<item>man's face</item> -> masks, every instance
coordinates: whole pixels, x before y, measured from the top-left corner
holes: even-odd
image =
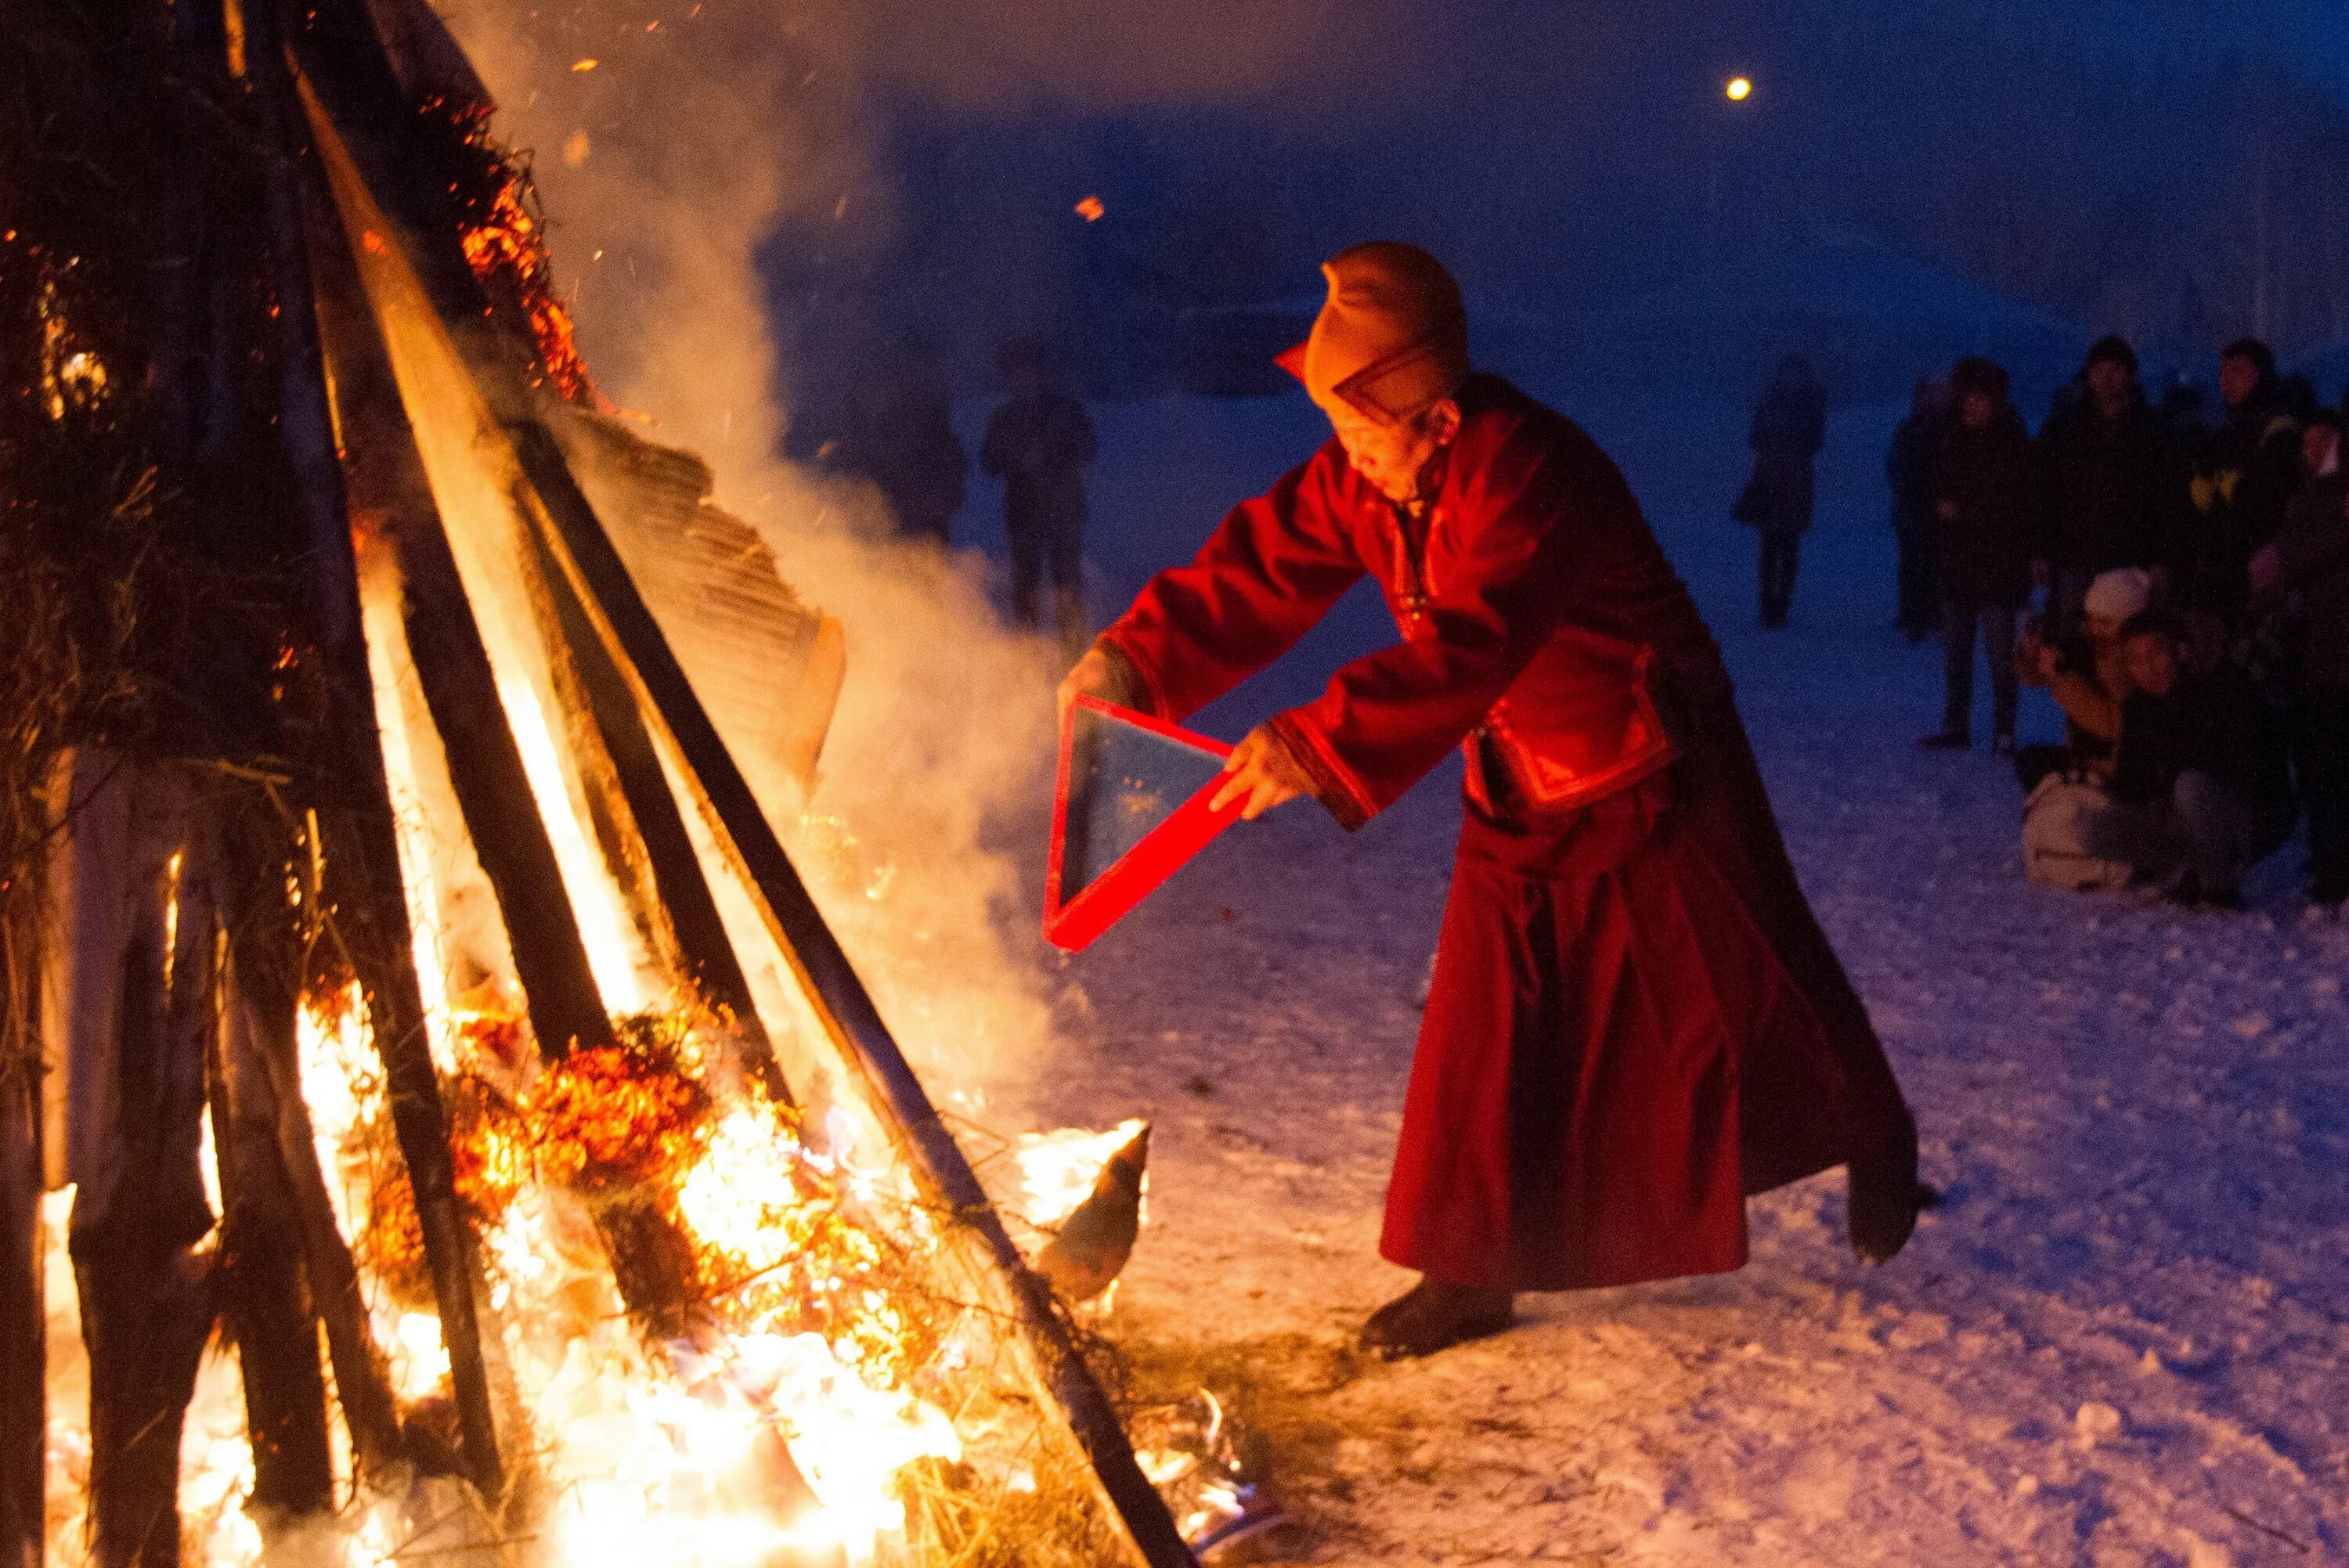
[[[2178,653],[2168,636],[2158,634],[2145,634],[2129,639],[2124,649],[2129,678],[2137,689],[2155,697],[2166,697],[2174,690],[2178,676]]]
[[[1349,406],[1335,404],[1322,406],[1351,467],[1384,498],[1402,504],[1419,497],[1421,476],[1433,458],[1457,435],[1461,419],[1457,404],[1446,397],[1410,419],[1382,425]]]
[[[2250,356],[2238,355],[2223,358],[2220,370],[2220,390],[2225,406],[2230,409],[2241,405],[2257,388],[2260,377],[2257,365]]]
[[[2308,474],[2314,475],[2323,472],[2338,452],[2342,431],[2337,428],[2322,424],[2312,424],[2303,433],[2302,441],[2304,464]]]
[[[1989,394],[1976,391],[1965,394],[1961,406],[1961,418],[1966,428],[1978,430],[1987,428],[1992,422],[1996,411],[1996,403]]]
[[[2135,379],[2125,366],[2116,360],[2102,359],[2090,366],[2087,371],[2087,384],[2091,394],[2099,407],[2108,413],[2116,413],[2127,406]]]

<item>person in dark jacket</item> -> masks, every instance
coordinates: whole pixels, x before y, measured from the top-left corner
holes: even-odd
[[[1971,356],[1959,362],[1951,374],[1955,409],[1945,422],[1935,461],[1937,548],[1945,644],[1945,712],[1942,728],[1921,742],[1929,748],[1961,749],[1970,745],[1975,635],[1979,626],[1992,683],[1994,745],[2002,757],[2013,754],[2019,686],[2013,657],[2019,613],[2031,593],[2033,548],[2041,530],[2045,491],[2039,458],[2020,416],[2009,401],[2007,372],[1991,360]]]
[[[2226,418],[2203,441],[2189,481],[2188,498],[2168,552],[2174,595],[2183,607],[2216,614],[2233,626],[2240,624],[2249,603],[2248,562],[2276,533],[2301,479],[2300,427],[2283,406],[2271,351],[2260,340],[2244,338],[2230,345],[2222,356],[2220,386]]]
[[[1009,398],[995,411],[984,438],[980,461],[985,472],[1005,480],[1005,521],[1012,559],[1013,614],[1023,624],[1039,624],[1038,589],[1045,575],[1052,582],[1058,638],[1071,662],[1084,650],[1088,635],[1081,591],[1082,539],[1086,511],[1081,469],[1092,462],[1097,449],[1093,427],[1081,403],[1052,383],[1048,351],[1040,342],[1025,338],[1009,341],[999,354],[999,366],[1006,380]]]
[[[2273,545],[2252,563],[2254,584],[2265,591],[2282,591],[2297,602],[2302,618],[2301,701],[2292,751],[2296,781],[2309,824],[2311,901],[2323,907],[2339,907],[2349,898],[2349,476],[2336,468],[2312,479],[2294,500]]]
[[[1764,627],[1783,627],[1786,623],[1798,567],[1801,537],[1811,525],[1815,492],[1814,462],[1825,441],[1826,393],[1806,356],[1789,354],[1781,361],[1755,411],[1748,442],[1755,456],[1753,472],[1733,511],[1736,520],[1756,529],[1760,538],[1760,620]]]
[[[2050,633],[2061,638],[2076,627],[2088,587],[2101,573],[2118,568],[2152,566],[2161,558],[2161,484],[2165,469],[2164,428],[2138,385],[2137,358],[2126,340],[2114,335],[2091,347],[2080,377],[2080,395],[2049,418],[2038,439],[2049,483],[2047,526],[2040,549],[2048,569]]]
[[[1896,624],[1912,643],[1921,641],[1939,623],[1940,602],[1935,581],[1936,497],[1933,489],[1933,461],[1949,401],[1947,384],[1929,375],[1917,381],[1910,412],[1896,428],[1887,454],[1887,478],[1891,495],[1891,518],[1899,551]]]
[[[963,503],[969,458],[952,425],[942,370],[926,346],[915,342],[904,347],[876,378],[861,387],[833,459],[836,466],[870,480],[883,493],[900,537],[947,544],[952,517]]]
[[[2289,830],[2289,809],[2279,820],[2259,694],[2241,672],[2222,660],[2195,659],[2187,625],[2161,609],[2134,616],[2120,634],[2132,689],[2121,706],[2117,746],[2106,789],[2112,803],[2090,838],[2091,851],[2133,864],[2141,879],[2160,882],[2179,902],[2237,906],[2243,869],[2278,845]]]

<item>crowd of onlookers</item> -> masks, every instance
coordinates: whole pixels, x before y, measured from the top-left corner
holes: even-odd
[[[2180,901],[2235,904],[2243,872],[2308,822],[2312,901],[2334,909],[2349,895],[2349,480],[2342,471],[2343,419],[2305,382],[2280,377],[2266,344],[2240,339],[2222,354],[2220,408],[2207,420],[2190,386],[2151,406],[2128,343],[2111,336],[2096,344],[2035,437],[2010,399],[2006,372],[1985,358],[1960,360],[1947,380],[1921,382],[1887,459],[1900,551],[1899,623],[1914,640],[1939,629],[1946,650],[1943,722],[1922,744],[1953,750],[1971,744],[1977,642],[1989,675],[1992,746],[2014,762],[2027,796],[2023,839],[2033,880],[2071,887],[2149,886]],[[2020,686],[2046,687],[2065,718],[2061,744],[2016,748]]]

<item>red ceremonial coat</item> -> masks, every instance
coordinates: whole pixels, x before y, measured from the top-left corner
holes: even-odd
[[[1450,1283],[1530,1290],[1605,1285],[1739,1267],[1746,1257],[1743,1196],[1914,1138],[1914,1127],[1866,1016],[1795,882],[1714,644],[1613,463],[1580,428],[1494,377],[1477,376],[1460,393],[1464,421],[1433,499],[1413,516],[1355,475],[1334,439],[1262,496],[1234,509],[1191,563],[1158,574],[1103,638],[1127,659],[1158,716],[1178,721],[1283,654],[1366,572],[1379,580],[1402,639],[1340,668],[1321,697],[1271,720],[1340,823],[1357,828],[1464,743],[1467,817],[1410,1088],[1381,1249],[1388,1258]]]

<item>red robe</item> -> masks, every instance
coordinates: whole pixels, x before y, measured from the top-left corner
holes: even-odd
[[[1915,1129],[1865,1012],[1806,904],[1785,851],[1714,643],[1612,462],[1580,428],[1495,377],[1477,376],[1459,395],[1464,419],[1432,500],[1414,516],[1387,501],[1353,473],[1334,439],[1262,496],[1235,508],[1190,564],[1161,573],[1103,637],[1127,659],[1160,717],[1181,720],[1287,651],[1367,571],[1380,581],[1402,640],[1340,669],[1320,698],[1271,720],[1341,824],[1356,828],[1398,798],[1458,744],[1467,748],[1466,818],[1408,1096],[1381,1251],[1444,1282],[1531,1291],[1599,1286],[1737,1268],[1747,1256],[1743,1197],[1868,1153],[1914,1145]]]

